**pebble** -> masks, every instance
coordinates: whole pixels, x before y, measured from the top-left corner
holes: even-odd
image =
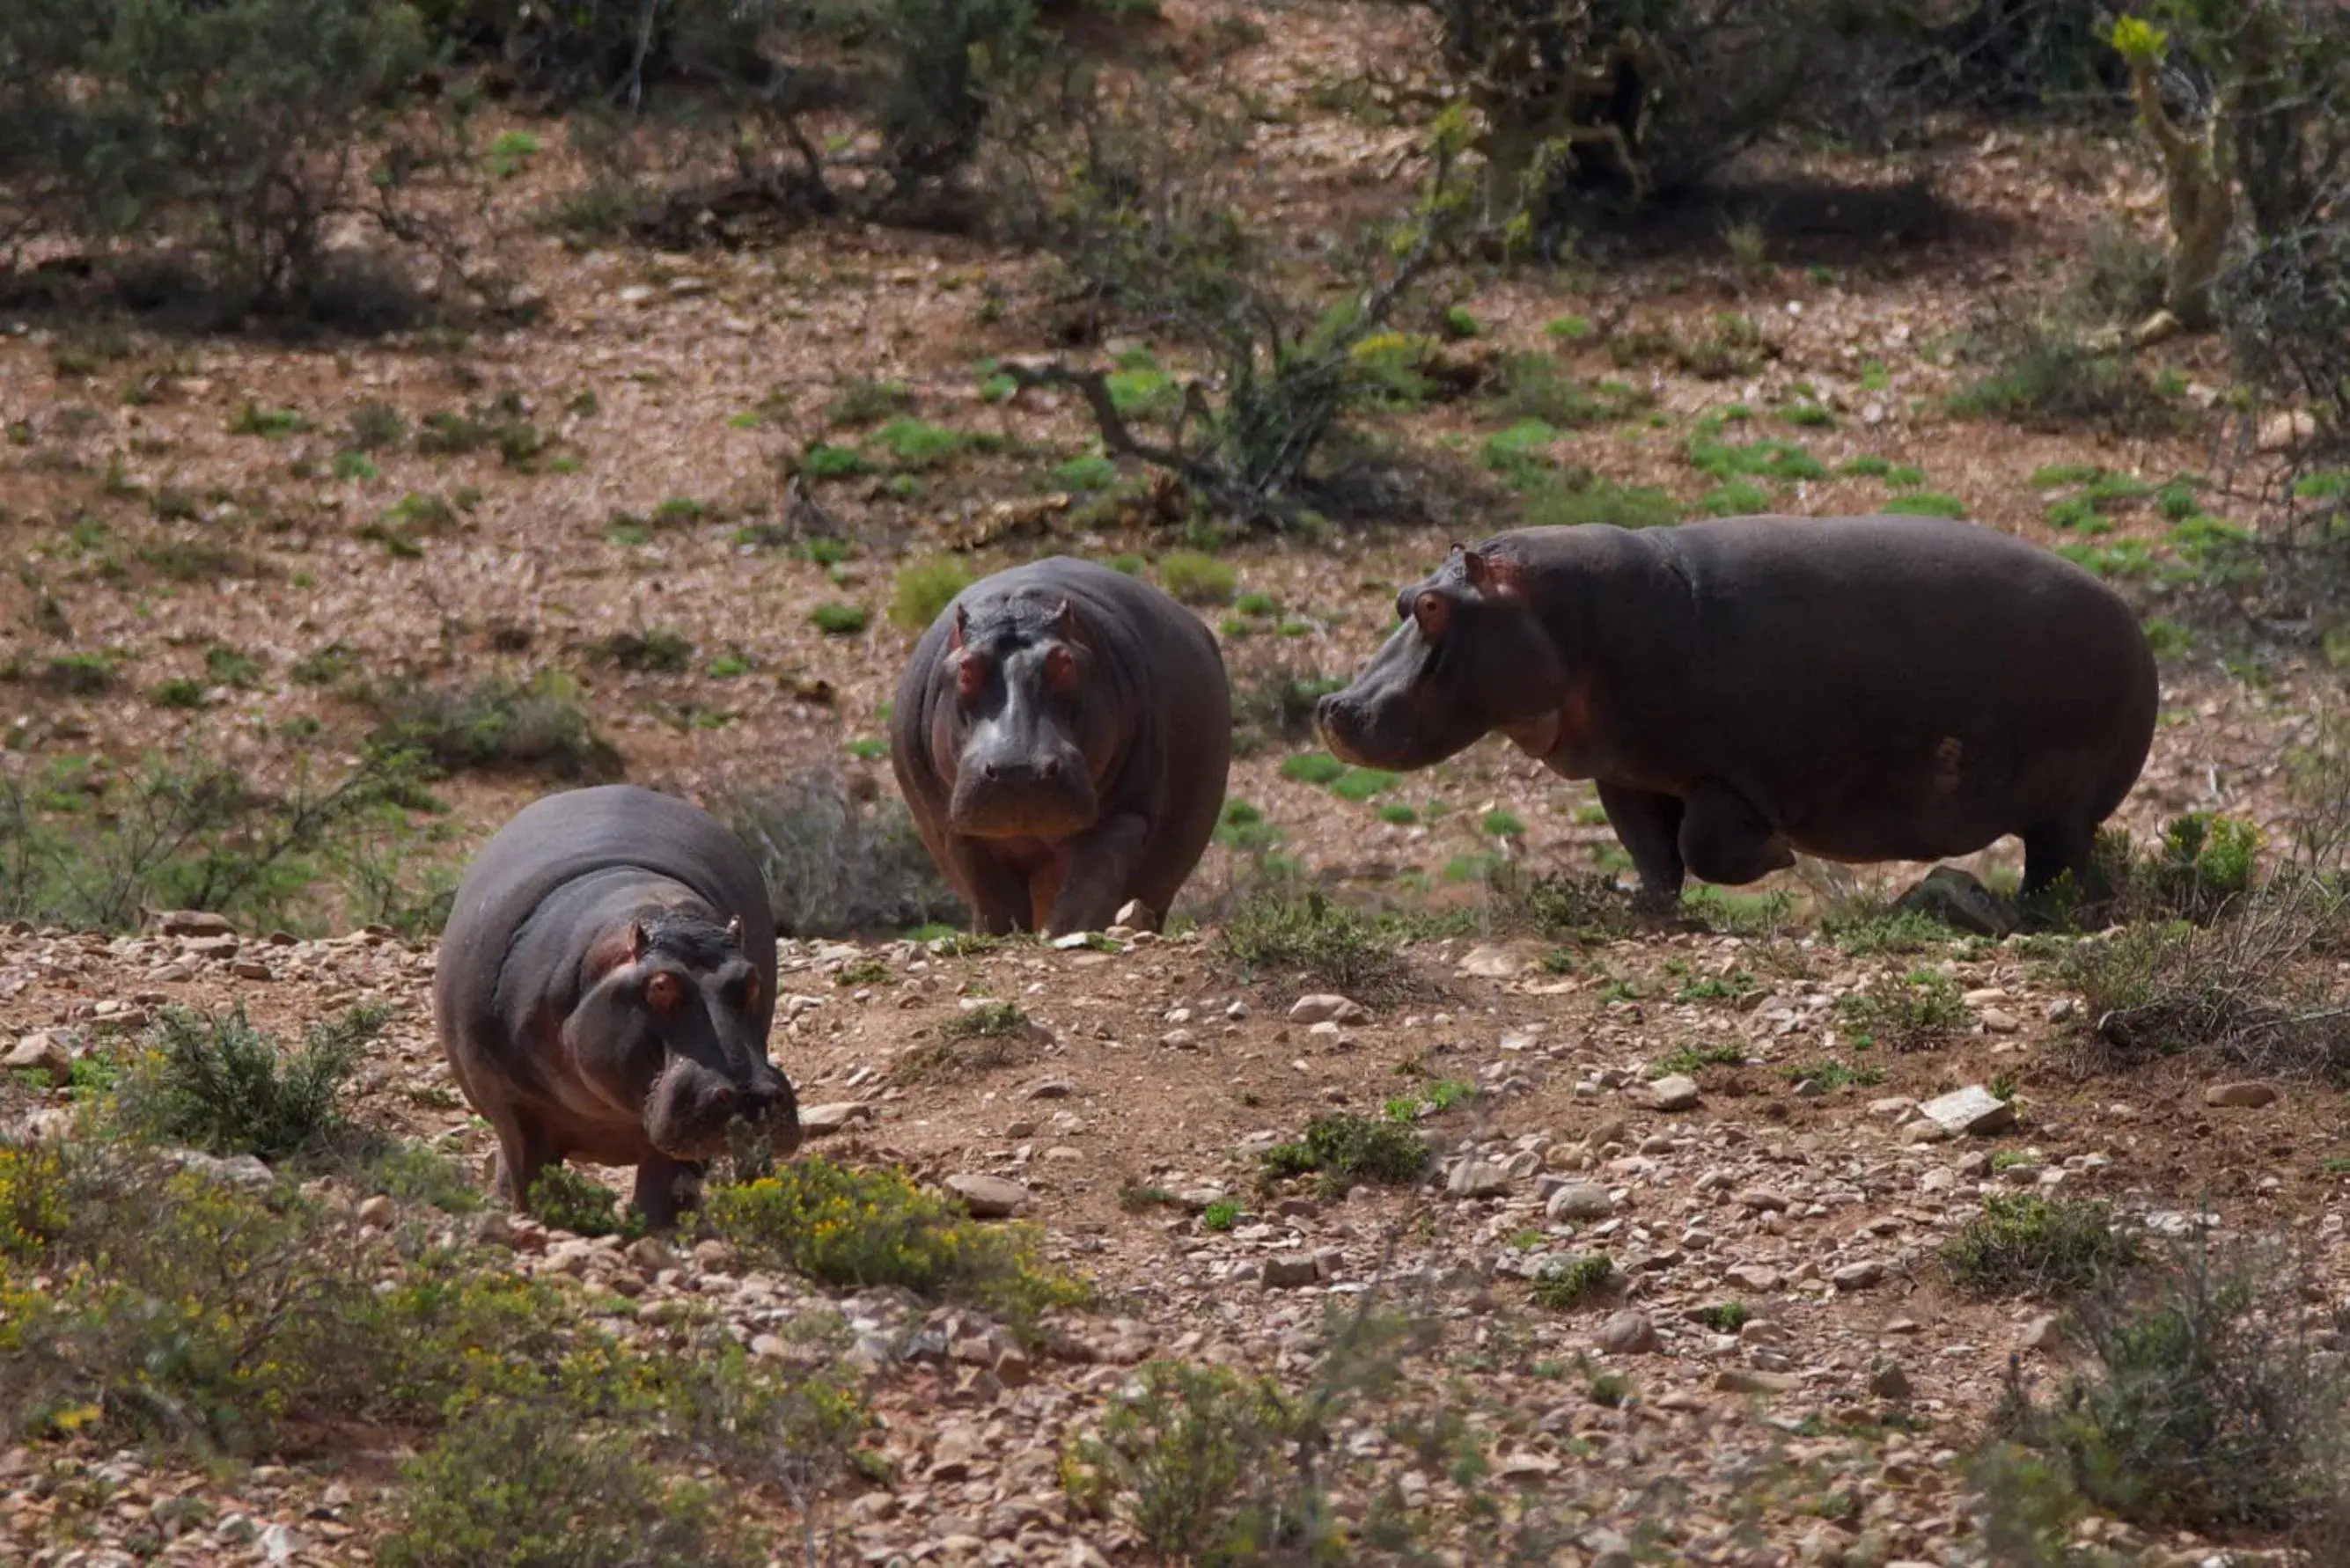
[[[1286,1254],[1265,1258],[1261,1265],[1260,1281],[1265,1289],[1297,1289],[1317,1284],[1321,1277],[1319,1264],[1315,1257],[1299,1254]]]
[[[1290,1022],[1308,1025],[1326,1023],[1352,1026],[1368,1023],[1373,1016],[1366,1008],[1342,995],[1332,993],[1314,993],[1299,997],[1292,1005],[1287,1015]]]
[[[1483,1160],[1469,1159],[1456,1163],[1448,1176],[1446,1186],[1448,1195],[1457,1198],[1472,1199],[1500,1196],[1509,1190],[1513,1183],[1511,1173],[1505,1166]]]
[[[1990,1090],[1979,1085],[1973,1085],[1926,1102],[1918,1107],[1924,1120],[1949,1134],[1989,1135],[2012,1127],[2017,1119],[2013,1106],[1991,1094]]]
[[[1634,1309],[1626,1309],[1614,1314],[1604,1323],[1596,1337],[1596,1346],[1607,1353],[1627,1355],[1652,1353],[1659,1348],[1659,1340],[1651,1320],[1646,1313]]]
[[[1698,1085],[1690,1077],[1681,1075],[1671,1075],[1654,1081],[1648,1087],[1649,1100],[1656,1109],[1665,1112],[1677,1112],[1694,1108],[1700,1102],[1700,1096]]]
[[[1601,1220],[1614,1213],[1616,1205],[1607,1189],[1596,1183],[1569,1181],[1552,1192],[1545,1205],[1545,1216],[1552,1221]]]
[[[2229,1108],[2261,1108],[2276,1102],[2281,1096],[2277,1088],[2268,1083],[2253,1080],[2214,1085],[2206,1088],[2203,1097],[2206,1106]]]
[[[962,1200],[967,1211],[975,1219],[1004,1218],[1015,1215],[1024,1208],[1031,1196],[1027,1189],[1016,1182],[983,1174],[959,1173],[946,1178],[943,1185]]]

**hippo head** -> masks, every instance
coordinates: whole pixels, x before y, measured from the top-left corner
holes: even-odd
[[[626,923],[592,949],[588,961],[590,987],[565,1023],[565,1039],[596,1095],[640,1117],[649,1141],[664,1155],[683,1161],[704,1161],[727,1149],[730,1127],[741,1124],[781,1155],[793,1151],[801,1140],[795,1096],[788,1080],[768,1059],[764,1034],[772,1006],[761,971],[742,950],[739,918],[722,927],[705,917],[679,910],[652,909]]]
[[[1522,563],[1455,546],[1441,568],[1399,593],[1396,607],[1402,622],[1347,688],[1321,698],[1316,713],[1317,730],[1332,754],[1357,765],[1399,770],[1424,768],[1456,754],[1495,729],[1511,732],[1533,751],[1546,751],[1538,740],[1565,678],[1559,652],[1526,596]]]
[[[951,780],[947,825],[956,834],[983,838],[1062,838],[1092,826],[1100,811],[1093,779],[1097,754],[1107,745],[1109,703],[1097,687],[1097,650],[1071,600],[1026,591],[979,607],[958,601],[942,662],[947,696],[937,711],[932,751]]]

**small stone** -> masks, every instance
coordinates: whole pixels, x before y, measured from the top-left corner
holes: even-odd
[[[1283,1254],[1265,1259],[1261,1265],[1260,1282],[1264,1289],[1300,1289],[1316,1284],[1320,1278],[1319,1265],[1314,1257],[1299,1254]]]
[[[1716,1375],[1715,1387],[1729,1392],[1752,1395],[1783,1393],[1800,1387],[1800,1381],[1794,1375],[1727,1366]]]
[[[1545,1206],[1546,1217],[1553,1221],[1601,1220],[1614,1213],[1615,1203],[1607,1189],[1595,1182],[1567,1182],[1552,1193]]]
[[[2258,1081],[2239,1081],[2208,1086],[2204,1094],[2204,1102],[2208,1106],[2231,1108],[2259,1108],[2272,1104],[2280,1098],[2279,1091],[2272,1085]]]
[[[259,1546],[266,1562],[272,1564],[284,1564],[307,1549],[308,1543],[303,1535],[290,1526],[283,1523],[274,1523],[266,1528],[260,1536]]]
[[[1288,1011],[1289,1022],[1309,1025],[1333,1023],[1344,1026],[1355,1026],[1370,1023],[1370,1012],[1359,1004],[1343,996],[1333,993],[1313,993],[1299,998]]]
[[[1665,1112],[1677,1112],[1691,1109],[1700,1103],[1700,1089],[1694,1080],[1684,1075],[1672,1075],[1659,1079],[1649,1085],[1649,1096],[1654,1108]]]
[[[873,1106],[863,1101],[847,1101],[801,1106],[798,1112],[798,1121],[803,1133],[810,1137],[823,1137],[837,1134],[854,1122],[871,1120],[873,1114]]]
[[[1170,1048],[1181,1050],[1196,1050],[1198,1046],[1197,1035],[1188,1029],[1178,1028],[1165,1033],[1160,1038],[1160,1044]]]
[[[224,917],[215,912],[197,910],[181,910],[163,913],[158,918],[157,928],[159,934],[169,937],[234,935],[234,927]]]
[[[63,1086],[70,1081],[73,1064],[71,1055],[57,1036],[49,1031],[38,1031],[21,1036],[5,1058],[0,1058],[0,1068],[12,1072],[29,1072],[46,1075],[52,1086]]]
[[[1768,1265],[1750,1262],[1733,1265],[1725,1271],[1723,1278],[1732,1285],[1759,1293],[1765,1293],[1778,1290],[1783,1277],[1780,1271]]]
[[[2022,1348],[2038,1351],[2054,1349],[2060,1340],[2060,1317],[2054,1314],[2043,1314],[2033,1317],[2025,1325],[2020,1337]]]
[[[1048,1079],[1040,1082],[1026,1092],[1026,1098],[1032,1100],[1056,1099],[1069,1097],[1074,1093],[1074,1085],[1066,1079]]]
[[[1784,1211],[1791,1207],[1789,1199],[1783,1195],[1766,1189],[1752,1189],[1739,1194],[1737,1200],[1746,1208],[1760,1212]]]
[[[230,973],[237,978],[254,981],[270,981],[276,978],[275,973],[266,963],[255,959],[245,958],[234,961],[230,965]]]
[[[1877,1366],[1871,1375],[1868,1383],[1869,1392],[1877,1397],[1889,1400],[1906,1400],[1911,1397],[1914,1387],[1899,1362],[1888,1360]]]
[[[1982,1085],[1973,1085],[1924,1103],[1918,1109],[1927,1121],[1950,1134],[1989,1135],[2013,1127],[2017,1116],[2012,1104],[1997,1097]]]
[[[1885,1276],[1885,1266],[1878,1261],[1864,1260],[1844,1265],[1834,1271],[1830,1277],[1833,1283],[1840,1290],[1855,1290],[1865,1289],[1880,1282]]]
[[[1631,1355],[1650,1353],[1659,1349],[1659,1342],[1652,1323],[1646,1313],[1627,1308],[1613,1314],[1600,1328],[1595,1342],[1601,1350],[1613,1354]]]
[[[1510,1189],[1512,1179],[1506,1167],[1488,1161],[1467,1159],[1456,1164],[1448,1176],[1446,1189],[1448,1195],[1457,1198],[1471,1199],[1499,1196]]]
[[[1119,908],[1114,918],[1114,924],[1135,931],[1156,930],[1159,926],[1159,916],[1152,909],[1138,898],[1128,900]]]
[[[1456,968],[1462,973],[1475,977],[1497,980],[1511,979],[1536,966],[1540,961],[1539,954],[1523,944],[1481,944],[1471,948],[1459,960]]]
[[[378,1194],[368,1199],[359,1204],[357,1210],[357,1218],[363,1226],[379,1229],[389,1228],[397,1219],[397,1205],[389,1196]]]
[[[946,1178],[944,1185],[960,1199],[973,1218],[1006,1218],[1020,1212],[1031,1195],[1020,1183],[987,1175],[961,1173]]]

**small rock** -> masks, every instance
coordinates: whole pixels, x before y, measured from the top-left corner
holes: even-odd
[[[2312,438],[2316,431],[2316,422],[2312,413],[2304,410],[2282,410],[2264,418],[2258,427],[2255,439],[2256,449],[2263,452],[2281,452],[2293,450]]]
[[[2017,928],[2016,914],[1971,875],[1950,867],[1937,866],[1895,901],[1898,909],[1922,914],[1967,933],[2003,939]]]
[[[943,1185],[959,1198],[973,1218],[1005,1218],[1016,1214],[1024,1207],[1031,1194],[1017,1182],[986,1175],[960,1173],[947,1178]]]
[[[1656,1109],[1666,1112],[1677,1112],[1694,1108],[1700,1102],[1700,1090],[1693,1079],[1682,1075],[1672,1075],[1657,1080],[1649,1085],[1649,1097]]]
[[[1913,1387],[1904,1369],[1898,1362],[1888,1360],[1880,1364],[1871,1374],[1867,1386],[1872,1395],[1888,1400],[1906,1400],[1911,1397]]]
[[[1716,1375],[1715,1386],[1725,1391],[1748,1395],[1783,1393],[1800,1387],[1800,1380],[1794,1375],[1727,1366]]]
[[[1333,993],[1315,993],[1300,997],[1290,1008],[1288,1017],[1291,1022],[1309,1025],[1333,1023],[1344,1026],[1355,1026],[1370,1023],[1370,1012],[1359,1004],[1343,996]]]
[[[357,1210],[357,1218],[363,1226],[380,1229],[390,1227],[397,1219],[397,1205],[389,1196],[379,1194],[367,1199],[359,1204]]]
[[[296,1531],[285,1523],[274,1523],[266,1528],[260,1536],[259,1545],[265,1560],[271,1564],[284,1564],[307,1549],[308,1542]]]
[[[1160,1038],[1160,1044],[1170,1048],[1181,1050],[1195,1050],[1198,1045],[1198,1039],[1194,1033],[1187,1029],[1178,1028],[1165,1033]]]
[[[1471,1199],[1499,1196],[1507,1191],[1513,1183],[1507,1167],[1488,1161],[1467,1159],[1456,1164],[1448,1176],[1446,1189],[1448,1195],[1457,1198]]]
[[[1046,1079],[1028,1090],[1025,1097],[1031,1100],[1056,1099],[1069,1097],[1074,1093],[1074,1085],[1066,1079]]]
[[[1997,1097],[1981,1085],[1972,1085],[1924,1103],[1918,1109],[1925,1120],[1950,1134],[1989,1135],[2012,1127],[2017,1118],[2012,1105]]]
[[[234,934],[224,933],[192,938],[182,941],[182,950],[187,956],[199,959],[224,960],[232,958],[238,952],[241,944]]]
[[[1628,1309],[1614,1313],[1600,1328],[1595,1341],[1600,1349],[1608,1353],[1627,1355],[1652,1353],[1659,1348],[1659,1342],[1652,1323],[1646,1314],[1637,1310]]]
[[[2052,1349],[2060,1342],[2060,1317],[2054,1314],[2043,1314],[2035,1316],[2026,1324],[2020,1337],[2023,1348],[2041,1351]]]
[[[1456,967],[1462,973],[1480,978],[1504,980],[1513,978],[1539,964],[1539,955],[1523,944],[1482,944],[1472,947],[1459,960]]]
[[[2258,1108],[2272,1104],[2280,1098],[2279,1091],[2272,1085],[2258,1081],[2240,1081],[2210,1085],[2204,1092],[2204,1102],[2208,1106],[2235,1108]]]
[[[1766,1189],[1752,1189],[1739,1194],[1737,1200],[1746,1208],[1760,1212],[1784,1211],[1790,1208],[1790,1200],[1783,1195]]]
[[[32,1072],[46,1075],[52,1086],[63,1086],[70,1081],[73,1063],[70,1054],[55,1034],[47,1031],[40,1031],[22,1035],[5,1058],[0,1058],[0,1069],[15,1072]]]
[[[1133,930],[1157,930],[1159,926],[1159,915],[1139,898],[1134,898],[1122,905],[1115,915],[1114,924]]]
[[[1873,1285],[1884,1279],[1885,1268],[1881,1262],[1872,1260],[1864,1260],[1844,1265],[1834,1271],[1830,1277],[1833,1283],[1841,1290],[1860,1290]]]
[[[1615,1203],[1607,1189],[1595,1182],[1567,1182],[1552,1193],[1545,1207],[1546,1217],[1553,1221],[1570,1220],[1590,1220],[1605,1219],[1614,1211]]]
[[[162,936],[198,936],[234,935],[234,928],[224,917],[215,912],[197,910],[181,910],[163,913],[158,918],[157,929]]]
[[[234,961],[230,965],[230,973],[236,978],[255,981],[270,981],[276,978],[274,972],[265,962],[256,959],[243,958]]]
[[[838,1133],[853,1122],[871,1120],[873,1114],[872,1106],[863,1101],[847,1101],[800,1106],[798,1113],[798,1122],[803,1132],[808,1137],[823,1137]]]
[[[1768,1265],[1750,1262],[1733,1265],[1724,1272],[1724,1279],[1732,1285],[1759,1293],[1766,1293],[1777,1290],[1783,1278],[1780,1271]]]
[[[1260,1281],[1264,1289],[1297,1289],[1314,1285],[1319,1282],[1320,1272],[1317,1262],[1314,1257],[1298,1254],[1283,1254],[1265,1259],[1261,1267]]]

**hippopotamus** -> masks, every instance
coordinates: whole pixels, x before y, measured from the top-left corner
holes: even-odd
[[[1353,763],[1393,770],[1423,769],[1497,731],[1557,774],[1591,781],[1650,908],[1677,906],[1685,875],[1736,887],[1793,866],[1796,852],[1849,864],[1962,857],[2012,833],[2022,839],[2026,896],[2071,873],[2086,892],[2095,831],[2132,789],[2149,752],[2159,690],[2154,655],[2129,606],[2097,578],[2054,554],[1991,529],[1943,518],[1894,514],[1826,519],[1754,514],[1637,532],[1605,524],[1523,528],[1461,549],[1397,597],[1399,625],[1350,685],[1319,701],[1315,723],[1331,753]]]
[[[1198,618],[1155,587],[1091,561],[1056,556],[1006,569],[963,588],[920,638],[900,680],[891,717],[891,765],[923,843],[987,933],[1037,929],[1052,936],[1104,929],[1130,899],[1141,902],[1146,924],[1162,919],[1211,838],[1222,807],[1231,747],[1230,687],[1216,640]]]
[[[635,1164],[634,1203],[653,1228],[665,1230],[696,1196],[704,1163],[729,1147],[731,1129],[747,1131],[788,1155],[800,1138],[794,1088],[766,1054],[775,1002],[776,944],[764,880],[743,843],[706,814],[678,797],[631,785],[613,784],[555,793],[523,808],[482,846],[461,880],[442,939],[432,1001],[440,1043],[464,1096],[498,1136],[500,1189],[518,1210],[543,1168],[574,1156],[599,1164]]]

